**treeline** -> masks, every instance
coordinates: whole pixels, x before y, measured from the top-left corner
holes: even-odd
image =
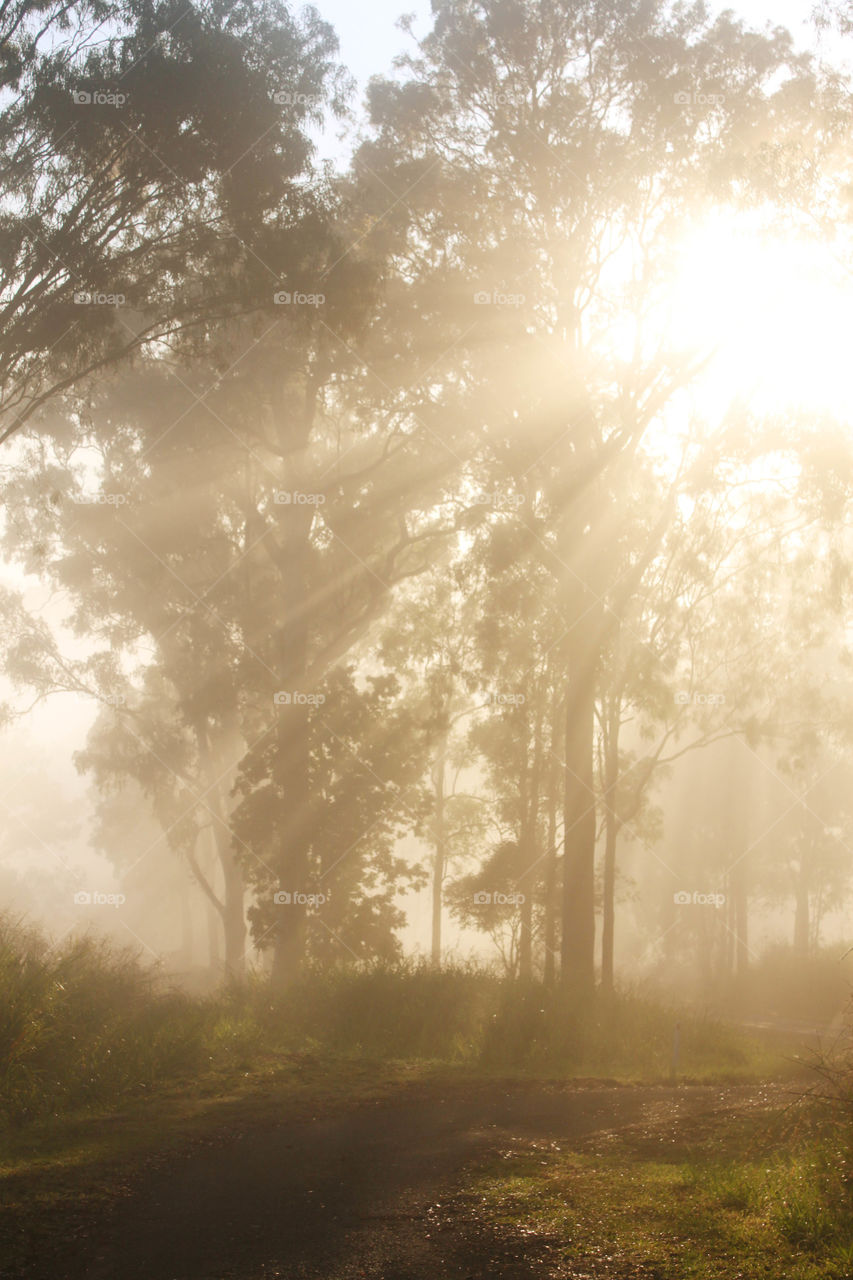
[[[494,936],[509,971],[584,990],[612,986],[621,848],[630,841],[644,895],[702,907],[699,950],[708,964],[745,965],[749,897],[795,894],[798,946],[814,944],[814,922],[849,882],[847,634],[851,453],[841,425],[795,413],[769,421],[741,404],[714,420],[695,396],[708,361],[661,323],[679,239],[714,210],[751,208],[773,220],[844,219],[849,88],[795,49],[789,35],[658,3],[439,0],[430,32],[390,78],[371,81],[359,142],[344,173],[316,163],[311,130],[346,107],[347,81],[326,23],[282,6],[20,3],[4,11],[2,379],[6,555],[55,589],[87,657],[8,591],[2,601],[7,672],[38,697],[71,690],[103,704],[77,762],[96,787],[97,841],[123,878],[167,879],[166,857],[179,860],[221,924],[226,973],[238,979],[253,944],[268,954],[275,983],[290,984],[308,960],[330,964],[398,955],[402,889],[432,885],[432,960],[441,961],[443,911]],[[735,751],[679,849],[668,848],[659,790],[680,759],[725,741]],[[787,780],[792,808],[757,855],[739,815],[751,802],[747,760]],[[646,924],[683,941],[674,917]]]

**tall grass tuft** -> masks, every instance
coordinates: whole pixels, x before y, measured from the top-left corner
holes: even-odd
[[[15,1122],[152,1088],[158,1081],[196,1070],[204,1058],[209,1014],[203,1005],[175,992],[157,990],[154,976],[131,955],[87,936],[52,948],[41,934],[0,916],[0,1119]]]

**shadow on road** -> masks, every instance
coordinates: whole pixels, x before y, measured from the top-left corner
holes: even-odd
[[[68,1261],[67,1280],[391,1280],[510,1280],[566,1274],[552,1269],[549,1243],[509,1231],[501,1234],[478,1216],[474,1205],[459,1192],[464,1167],[521,1140],[542,1139],[568,1145],[594,1132],[628,1125],[711,1106],[720,1092],[710,1087],[579,1088],[566,1086],[490,1084],[435,1092],[420,1099],[365,1104],[343,1114],[252,1129],[194,1150],[149,1176],[109,1222],[100,1223],[95,1244]]]

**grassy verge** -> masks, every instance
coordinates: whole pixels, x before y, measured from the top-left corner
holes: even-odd
[[[414,963],[309,972],[283,996],[275,996],[263,979],[204,1000],[168,989],[133,957],[85,937],[50,948],[43,937],[0,920],[0,1125],[26,1124],[89,1107],[119,1106],[161,1090],[164,1084],[255,1070],[268,1056],[308,1052],[383,1060],[439,1061],[488,1073],[602,1075],[632,1080],[665,1079],[669,1073],[675,1026],[680,1023],[680,1073],[691,1079],[760,1078],[780,1068],[781,1050],[711,1018],[674,1008],[636,992],[569,1008],[564,994],[534,982],[511,982],[469,966],[436,970]]]
[[[144,1169],[195,1143],[240,1130],[424,1087],[499,1078],[608,1078],[626,1083],[668,1080],[674,1027],[680,1023],[680,1078],[701,1081],[761,1080],[793,1068],[791,1047],[746,1034],[700,1014],[680,1012],[635,992],[574,1010],[539,984],[508,983],[470,967],[435,971],[417,964],[309,973],[283,997],[275,998],[262,980],[202,1001],[164,988],[134,958],[83,938],[49,949],[42,938],[0,922],[0,1190],[4,1207],[0,1230],[0,1255],[13,1270],[29,1232],[65,1241],[86,1234],[90,1224],[128,1190]]]
[[[808,1280],[849,1280],[853,1272],[853,1203],[846,1150],[836,1132],[812,1113],[795,1121],[778,1103],[755,1110],[738,1109],[683,1123],[669,1119],[591,1140],[575,1151],[555,1150],[552,1144],[518,1143],[471,1177],[465,1200],[485,1224],[520,1242],[533,1236],[547,1251],[552,1274],[618,1280]]]

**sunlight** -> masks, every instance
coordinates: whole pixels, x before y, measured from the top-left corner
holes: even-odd
[[[721,412],[735,398],[743,399],[760,412],[776,412],[791,408],[830,413],[843,420],[853,420],[853,383],[849,371],[849,339],[853,310],[853,275],[830,243],[761,228],[758,218],[728,210],[710,219],[681,245],[669,319],[673,339],[680,347],[717,352],[696,393],[706,412]]]
[[[853,401],[847,349],[853,316],[853,0],[611,0],[428,0],[312,3],[18,0],[1,6],[0,302],[0,1232],[1,1280],[318,1280],[582,1275],[853,1280]]]

